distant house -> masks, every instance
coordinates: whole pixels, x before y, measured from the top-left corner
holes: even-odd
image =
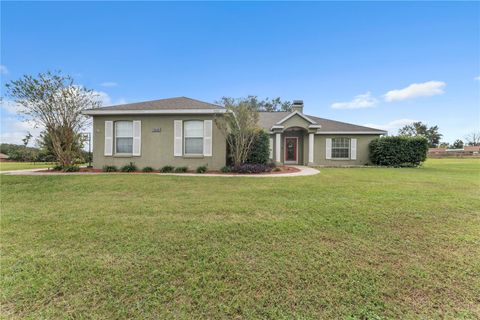
[[[1,153],[0,154],[0,162],[8,161],[9,160],[9,156],[5,154]]]
[[[215,117],[220,117],[228,111],[222,106],[184,97],[174,98],[112,106],[86,110],[85,114],[93,117],[93,164],[96,169],[106,165],[120,166],[132,162],[141,167],[149,166],[157,168],[167,165],[195,167],[205,165],[212,169],[217,170],[226,165],[227,152],[226,139],[215,123]],[[303,113],[303,101],[299,100],[293,102],[293,112],[259,112],[259,126],[270,134],[270,159],[278,164],[325,165],[337,166],[346,165],[363,165],[369,163],[368,142],[388,132],[381,130],[307,115]]]
[[[428,156],[431,157],[460,157],[479,156],[480,154],[480,146],[466,146],[462,149],[458,149],[436,148],[429,148],[428,152]]]

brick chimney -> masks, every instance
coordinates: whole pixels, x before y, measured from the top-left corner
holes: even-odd
[[[292,106],[292,108],[294,112],[296,111],[301,114],[303,114],[303,109],[304,103],[303,105],[303,100],[294,100]]]

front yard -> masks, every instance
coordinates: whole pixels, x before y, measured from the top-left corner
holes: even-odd
[[[249,318],[480,318],[480,161],[472,159],[429,160],[422,168],[410,169],[349,168],[324,168],[315,176],[283,178],[258,178],[169,177],[154,175],[27,176],[1,176],[1,288],[2,318]]]
[[[54,163],[36,162],[0,162],[0,171],[21,170],[33,169],[42,168],[51,168],[55,165]]]

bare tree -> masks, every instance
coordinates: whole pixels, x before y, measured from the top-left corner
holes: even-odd
[[[22,113],[37,126],[44,127],[51,140],[54,153],[60,165],[65,166],[71,165],[80,152],[79,147],[80,134],[88,122],[88,118],[82,114],[83,110],[100,107],[101,103],[95,92],[75,84],[72,77],[64,75],[60,72],[39,73],[37,77],[25,75],[18,80],[12,81],[6,85],[8,95],[23,107]]]
[[[218,127],[226,137],[227,144],[228,144],[234,165],[239,165],[245,163],[249,154],[250,149],[255,140],[257,134],[260,129],[258,123],[259,116],[255,105],[250,103],[242,99],[223,99],[228,112],[220,116],[216,117],[215,121]]]
[[[474,131],[466,136],[465,139],[467,143],[467,145],[472,146],[480,146],[480,131]]]

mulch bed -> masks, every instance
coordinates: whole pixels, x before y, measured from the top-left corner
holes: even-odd
[[[115,174],[119,173],[142,174],[146,174],[153,173],[157,174],[161,172],[158,171],[148,172],[137,171],[133,172],[123,172],[119,171],[115,172],[104,172],[100,169],[82,167],[77,173],[108,173]],[[285,166],[277,166],[278,170],[279,171],[273,170],[270,172],[257,173],[260,174],[272,174],[270,175],[278,174],[293,173],[298,172],[301,170],[293,167]],[[224,173],[220,171],[208,171],[205,173],[210,174],[235,175],[258,175],[253,173],[252,174],[228,173]],[[40,170],[36,172],[49,173],[62,173],[59,171],[57,171],[45,169],[46,170]],[[197,173],[194,171],[189,171],[185,173]],[[180,174],[182,173],[177,173]]]

